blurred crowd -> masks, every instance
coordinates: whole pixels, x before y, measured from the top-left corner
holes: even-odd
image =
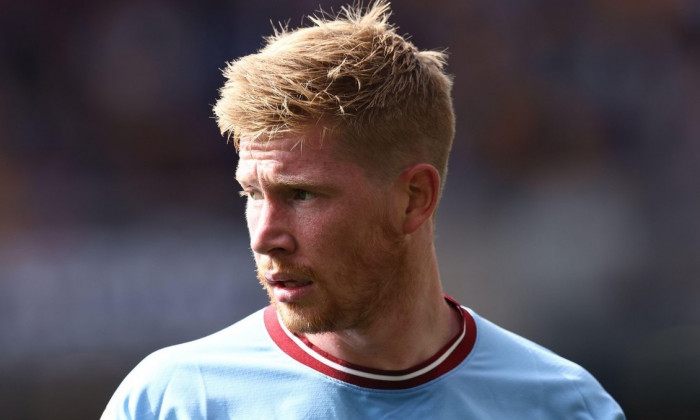
[[[445,195],[437,222],[439,255],[446,292],[488,317],[576,361],[593,372],[632,418],[690,418],[700,412],[700,69],[700,3],[692,0],[516,0],[395,0],[393,21],[422,49],[448,49],[458,124]],[[32,0],[0,0],[0,388],[0,411],[14,418],[95,418],[121,379],[139,359],[155,349],[212,333],[266,303],[257,285],[233,172],[237,161],[233,148],[219,135],[211,113],[226,61],[256,51],[277,22],[300,25],[303,16],[319,9],[336,12],[345,1],[258,1],[112,0],[99,2]]]

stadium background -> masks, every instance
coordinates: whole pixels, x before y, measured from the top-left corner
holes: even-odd
[[[481,314],[576,361],[594,373],[632,418],[689,418],[700,411],[700,84],[700,4],[691,0],[522,0],[394,1],[394,21],[421,48],[448,49],[459,125],[445,196],[438,218],[438,247],[446,291]],[[95,419],[120,380],[140,359],[155,349],[215,332],[266,303],[257,285],[233,173],[237,156],[219,135],[210,114],[225,61],[256,50],[274,21],[299,25],[302,15],[318,9],[319,1],[76,1],[0,1],[0,412],[5,419]],[[322,7],[337,10],[341,2],[325,1]]]

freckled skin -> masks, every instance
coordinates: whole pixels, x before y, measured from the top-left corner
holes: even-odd
[[[410,285],[401,271],[405,266],[406,250],[394,213],[391,185],[380,185],[378,181],[369,178],[359,165],[337,158],[330,143],[306,140],[302,148],[297,146],[298,138],[280,137],[270,141],[250,142],[242,139],[239,163],[236,176],[247,198],[246,217],[259,278],[288,329],[300,333],[320,333],[345,329],[361,329],[375,321],[389,303],[409,292]],[[298,298],[292,299],[269,283],[270,278],[284,279],[286,286],[304,286],[309,289]]]

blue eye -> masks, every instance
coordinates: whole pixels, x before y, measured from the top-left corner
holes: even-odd
[[[293,199],[298,200],[307,200],[311,199],[315,197],[315,194],[309,191],[301,189],[295,189],[293,195]]]

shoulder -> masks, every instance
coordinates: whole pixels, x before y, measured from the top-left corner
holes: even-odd
[[[104,411],[102,419],[125,419],[136,418],[143,419],[154,418],[165,412],[170,412],[178,417],[185,414],[189,418],[198,418],[190,413],[177,412],[185,408],[181,407],[181,402],[202,393],[203,389],[211,384],[205,382],[216,381],[223,369],[229,372],[245,368],[248,364],[248,360],[270,346],[270,340],[264,328],[261,310],[222,330],[206,337],[197,340],[160,349],[144,358],[125,378],[115,392]],[[196,403],[189,408],[197,409]]]
[[[540,405],[540,409],[551,411],[561,410],[572,418],[572,413],[580,413],[582,418],[625,418],[620,407],[589,372],[579,365],[555,353],[544,347],[503,328],[481,317],[472,310],[467,309],[474,319],[477,331],[477,337],[474,348],[467,361],[468,365],[487,383],[502,389],[507,393],[528,396],[524,400],[537,401]]]
[[[193,365],[209,367],[212,361],[217,362],[217,355],[227,355],[229,360],[243,360],[250,354],[255,354],[271,342],[263,324],[262,309],[224,329],[207,336],[188,342],[167,347],[156,351],[145,358],[135,369],[149,372],[154,370],[164,373],[182,370],[185,366]]]

